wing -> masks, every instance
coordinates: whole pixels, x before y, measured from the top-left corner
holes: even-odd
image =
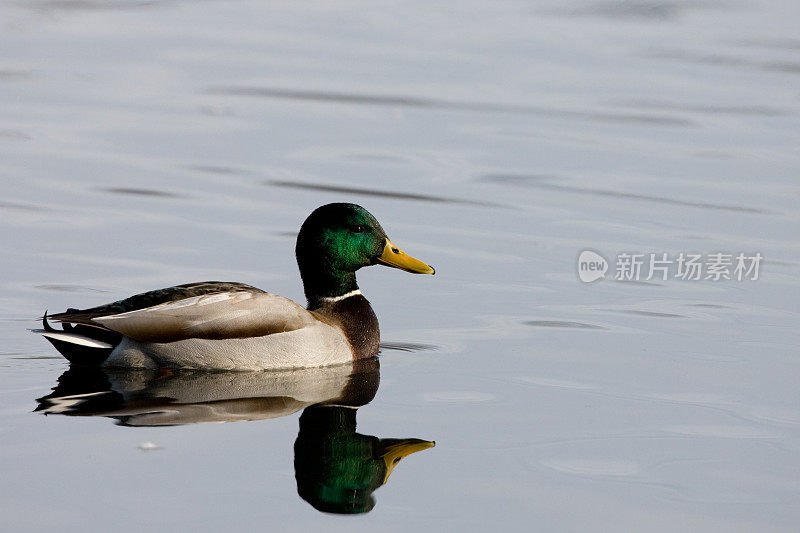
[[[255,337],[296,330],[319,322],[317,316],[289,299],[263,292],[224,292],[191,297],[154,306],[122,313],[93,317],[92,322],[141,342],[170,342],[192,338],[217,339]]]
[[[193,297],[219,293],[236,293],[241,292],[259,294],[265,294],[259,289],[242,283],[230,282],[206,281],[207,282],[190,283],[162,289],[150,291],[108,304],[83,310],[70,309],[66,312],[47,316],[49,318],[58,322],[73,324],[79,324],[98,327],[98,323],[94,319],[98,317],[103,317],[140,310]]]

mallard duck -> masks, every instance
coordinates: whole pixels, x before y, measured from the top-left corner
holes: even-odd
[[[73,364],[99,364],[112,367],[176,368],[243,370],[296,368],[326,366],[374,356],[378,353],[380,336],[377,317],[357,285],[355,272],[362,267],[381,264],[418,274],[435,274],[434,268],[406,254],[390,241],[376,218],[361,206],[347,203],[334,203],[317,208],[303,223],[297,238],[295,251],[307,301],[306,308],[291,300],[242,283],[217,281],[186,284],[143,293],[109,304],[81,310],[72,308],[48,318],[63,324],[63,331],[49,325],[47,313],[43,318],[43,330],[37,330]]]

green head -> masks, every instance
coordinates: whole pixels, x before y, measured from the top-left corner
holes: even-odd
[[[391,242],[376,218],[361,206],[347,203],[334,203],[317,208],[303,223],[296,243],[296,255],[307,298],[312,302],[320,297],[335,297],[356,289],[355,271],[362,267],[380,263],[411,272],[434,274],[434,269],[404,253]]]

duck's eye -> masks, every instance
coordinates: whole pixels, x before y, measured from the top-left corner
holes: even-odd
[[[365,226],[363,225],[356,225],[353,231],[356,233],[364,233],[366,230]]]

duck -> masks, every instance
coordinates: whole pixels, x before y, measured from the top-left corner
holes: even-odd
[[[32,330],[43,336],[73,365],[127,368],[217,370],[277,370],[328,366],[376,356],[379,350],[380,334],[377,316],[357,284],[355,271],[367,266],[382,265],[417,274],[436,274],[433,267],[405,253],[391,241],[375,217],[363,207],[350,203],[331,203],[317,208],[304,220],[297,237],[295,253],[307,302],[305,307],[289,299],[243,283],[212,281],[189,283],[142,293],[109,304],[83,309],[69,308],[66,312],[42,316],[43,329]],[[50,321],[61,323],[61,329],[54,328]]]

